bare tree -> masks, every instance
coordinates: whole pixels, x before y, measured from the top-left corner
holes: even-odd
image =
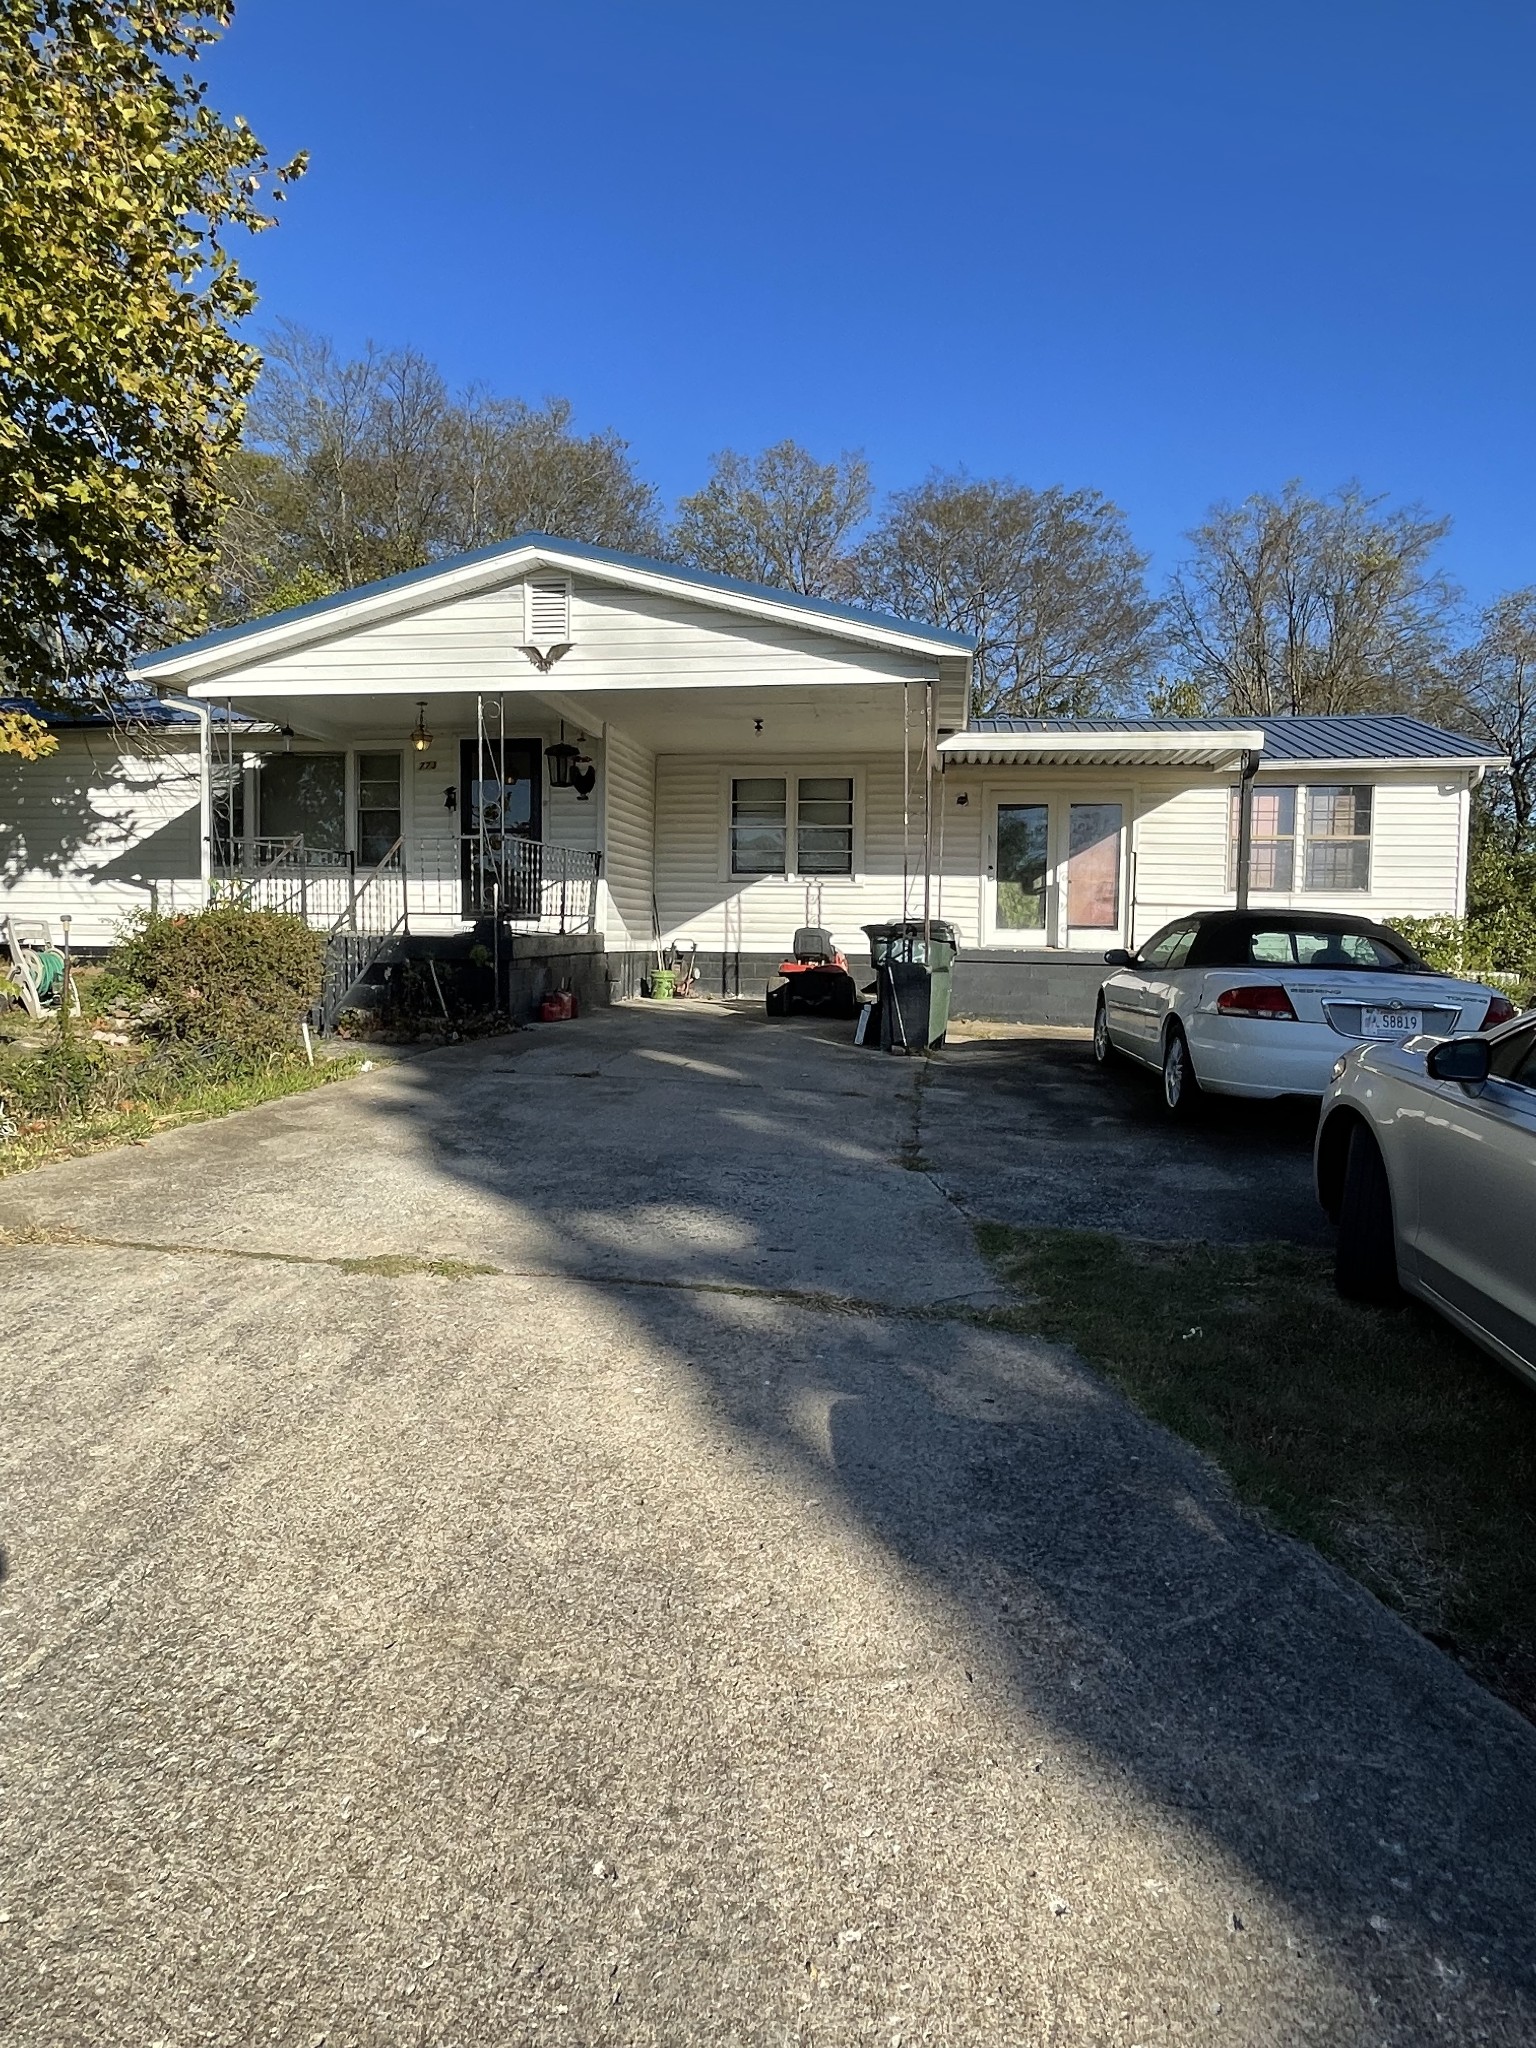
[[[1480,616],[1478,637],[1456,657],[1446,691],[1431,706],[1441,717],[1487,741],[1511,760],[1508,772],[1491,779],[1491,810],[1496,819],[1501,811],[1517,850],[1536,848],[1536,587],[1528,587],[1499,596]]]
[[[475,548],[520,531],[537,531],[635,553],[658,553],[663,545],[656,492],[632,470],[627,443],[612,430],[581,437],[571,431],[572,406],[566,399],[550,398],[540,408],[474,391],[461,400],[452,412],[450,525],[455,546]]]
[[[935,474],[914,489],[896,494],[858,556],[859,588],[866,601],[976,637],[974,708],[979,715],[1088,716],[1123,705],[1135,696],[1158,650],[1158,610],[1144,583],[1147,558],[1135,548],[1119,508],[1093,490],[1033,489],[1011,480]]]
[[[1339,713],[1414,707],[1442,681],[1457,593],[1433,560],[1450,524],[1417,506],[1394,508],[1350,483],[1327,497],[1310,496],[1293,480],[1277,495],[1254,495],[1236,506],[1218,504],[1190,537],[1194,553],[1172,579],[1168,601],[1169,637],[1206,708],[1244,715]]]
[[[872,500],[868,467],[862,455],[845,452],[833,462],[822,463],[794,441],[787,439],[751,457],[728,449],[714,456],[711,478],[699,492],[681,498],[671,544],[676,558],[708,570],[817,597],[844,598],[855,590],[850,539],[868,514]]]
[[[615,434],[576,435],[568,401],[551,398],[540,408],[474,390],[455,400],[435,367],[416,351],[367,348],[354,359],[344,359],[328,341],[288,325],[271,336],[246,443],[227,463],[223,481],[231,506],[224,525],[218,578],[220,614],[242,618],[389,575],[530,530],[645,553],[661,545],[655,493],[632,469],[625,443]]]

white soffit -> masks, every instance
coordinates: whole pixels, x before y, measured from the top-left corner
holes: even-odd
[[[1008,734],[958,732],[941,741],[938,752],[945,765],[996,766],[1169,766],[1222,770],[1239,768],[1244,752],[1261,752],[1265,736],[1261,730],[1225,730],[1218,733],[1154,732],[1130,734],[1099,731],[1027,732]]]

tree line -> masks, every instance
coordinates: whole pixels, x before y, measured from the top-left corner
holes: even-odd
[[[1142,710],[1163,715],[1412,712],[1465,731],[1511,757],[1511,772],[1495,784],[1495,811],[1522,846],[1536,833],[1536,585],[1502,595],[1473,617],[1437,560],[1450,521],[1350,485],[1319,495],[1296,483],[1213,508],[1189,536],[1187,556],[1158,591],[1121,510],[1099,491],[940,471],[877,502],[866,459],[853,451],[822,459],[790,439],[755,453],[720,451],[702,485],[668,512],[617,432],[579,433],[568,401],[502,398],[481,387],[457,394],[417,350],[371,348],[349,359],[324,340],[290,325],[270,337],[242,443],[225,461],[227,506],[214,575],[213,612],[225,621],[249,618],[534,529],[946,626],[976,638],[976,714],[1060,718]]]
[[[721,451],[698,488],[666,508],[617,432],[580,432],[569,404],[453,390],[420,351],[370,348],[354,358],[291,326],[258,348],[246,324],[256,298],[236,251],[276,223],[276,205],[305,163],[274,164],[248,127],[211,107],[198,66],[231,17],[231,0],[17,0],[0,12],[0,676],[16,696],[45,705],[91,692],[111,702],[131,653],[536,529],[947,625],[975,636],[978,714],[1417,711],[1482,738],[1513,759],[1489,815],[1517,843],[1536,838],[1536,586],[1507,593],[1472,617],[1438,563],[1447,521],[1349,485],[1321,495],[1294,484],[1209,511],[1165,587],[1155,589],[1122,511],[1099,491],[940,471],[878,500],[861,454],[816,455],[789,439],[759,452]],[[42,726],[0,705],[0,752],[47,746]]]

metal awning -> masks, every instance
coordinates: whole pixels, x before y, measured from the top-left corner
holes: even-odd
[[[1241,769],[1244,753],[1260,753],[1266,740],[1262,729],[1247,729],[1123,732],[1096,730],[992,732],[959,731],[940,741],[938,751],[943,766],[1168,767],[1235,772]]]

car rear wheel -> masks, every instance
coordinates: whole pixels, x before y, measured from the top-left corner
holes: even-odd
[[[1349,1299],[1388,1307],[1400,1300],[1391,1191],[1379,1146],[1363,1124],[1356,1124],[1350,1135],[1340,1210],[1336,1254],[1336,1284],[1339,1294]]]
[[[1117,1050],[1110,1036],[1107,1020],[1107,1007],[1101,996],[1096,1011],[1093,1034],[1093,1049],[1095,1060],[1101,1067],[1109,1064],[1117,1057]]]
[[[1191,1116],[1196,1108],[1200,1091],[1183,1028],[1175,1021],[1169,1027],[1166,1035],[1162,1068],[1163,1099],[1170,1116],[1181,1119]]]

